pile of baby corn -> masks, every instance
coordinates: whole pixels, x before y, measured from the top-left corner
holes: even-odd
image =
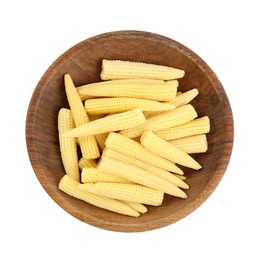
[[[198,94],[198,90],[195,88],[183,93],[177,92],[178,86],[178,78],[182,78],[185,74],[183,70],[165,66],[144,63],[115,60],[102,60],[101,82],[75,87],[71,77],[68,73],[64,77],[66,93],[70,109],[61,108],[58,115],[58,127],[61,156],[66,174],[59,182],[59,189],[72,196],[98,207],[118,213],[135,217],[148,211],[145,205],[157,206],[162,205],[164,193],[181,198],[188,198],[184,190],[189,188],[182,170],[179,166],[183,166],[198,170],[203,167],[189,155],[189,154],[206,152],[208,147],[206,135],[210,130],[209,118],[205,116],[198,118],[197,112],[190,103]],[[78,145],[81,152],[77,153]]]

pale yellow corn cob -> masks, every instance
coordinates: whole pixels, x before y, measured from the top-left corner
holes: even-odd
[[[139,108],[143,111],[162,111],[171,110],[175,108],[173,105],[144,99],[130,98],[123,98],[117,97],[119,98],[107,98],[89,99],[85,101],[85,106],[87,113],[92,114],[116,113],[122,112],[130,110],[137,108]]]
[[[103,133],[95,135],[96,141],[99,147],[101,153],[105,147],[105,141],[108,135],[108,133]],[[90,115],[89,116],[89,120],[92,121],[108,116],[105,114],[98,114],[92,115],[94,114]]]
[[[91,97],[127,97],[134,98],[147,99],[157,101],[170,101],[175,98],[178,85],[178,81],[174,80],[169,82],[158,82],[154,83],[154,82],[149,83],[145,82],[129,82],[123,83],[118,80],[112,80],[114,81],[109,81],[93,83],[79,87],[77,88],[78,92],[82,99],[85,99]]]
[[[162,80],[144,79],[123,79],[121,80],[114,80],[104,81],[93,83],[88,84],[77,87],[77,88],[79,95],[83,101],[90,98],[94,98],[92,97],[96,95],[88,95],[88,93],[87,88],[89,87],[94,88],[98,86],[100,89],[103,85],[105,87],[110,84],[114,85],[115,84],[148,84],[155,83],[153,84],[163,83],[165,82]],[[97,96],[98,96],[101,94],[99,93]]]
[[[141,139],[141,141],[140,139],[142,145],[153,152],[161,156],[178,164],[197,170],[202,168],[200,164],[193,159],[193,158],[183,151],[159,137],[152,132],[151,131],[147,131],[142,134]]]
[[[140,62],[136,62],[116,60],[109,60],[103,59],[102,62],[101,79],[104,80],[116,79],[139,78],[151,79],[168,80],[175,79],[184,77],[185,72],[179,69],[166,66],[151,64]]]
[[[138,108],[138,109],[131,110],[126,112],[116,114],[92,121],[76,128],[64,134],[64,137],[78,137],[85,136],[94,135],[106,132],[116,131],[129,128],[135,126],[141,125],[145,122],[145,118],[143,115],[142,111]]]
[[[198,91],[195,87],[194,89],[188,91],[184,93],[180,92],[178,92],[177,91],[176,96],[172,101],[166,102],[164,103],[175,105],[175,107],[177,107],[188,104],[189,102],[197,96],[199,92]],[[161,113],[160,111],[146,111],[145,110],[144,115],[147,119],[150,117],[155,116]]]
[[[169,141],[169,142],[178,148],[189,154],[198,153],[203,153],[207,151],[208,147],[207,139],[205,134],[201,134],[203,135],[198,135],[186,137]]]
[[[84,201],[95,206],[111,211],[122,214],[130,216],[137,217],[140,215],[137,211],[123,203],[117,200],[115,200],[100,196],[84,191],[83,191],[78,188],[79,182],[76,181],[67,175],[66,175],[60,180],[59,185],[59,189],[71,196]]]
[[[120,134],[130,138],[134,138],[139,136],[145,131],[157,131],[170,128],[174,126],[180,125],[190,121],[197,117],[197,113],[192,105],[188,104],[189,105],[182,106],[172,110],[160,113],[159,115],[153,116],[147,119],[146,122],[141,125],[121,131],[120,130]]]
[[[177,107],[188,104],[190,102],[196,97],[199,93],[198,89],[194,88],[195,89],[192,89],[188,91],[178,95],[179,96],[176,96],[174,100],[170,102],[167,102],[167,103],[175,105]]]
[[[120,177],[128,179],[138,184],[143,185],[149,188],[153,189],[175,196],[183,198],[187,197],[186,193],[179,188],[175,185],[168,181],[152,173],[134,165],[124,162],[113,159],[109,157],[104,157],[102,156],[99,162],[98,166],[98,170],[108,173],[116,175]]]
[[[96,134],[95,137],[98,145],[100,149],[100,151],[104,151],[103,150],[105,147],[105,142],[107,137],[109,133],[102,133],[100,134]]]
[[[83,168],[81,175],[81,179],[82,183],[87,183],[106,182],[111,182],[118,183],[116,182],[123,183],[130,183],[132,182],[128,180],[111,174],[101,172],[95,168]]]
[[[185,179],[186,181],[187,177],[183,175],[176,174],[172,174],[175,176],[184,181]]]
[[[152,173],[169,181],[174,184],[178,187],[186,189],[190,188],[189,187],[186,183],[168,171],[157,167],[149,163],[147,163],[132,157],[108,148],[105,148],[102,156],[108,157],[132,164],[137,166]]]
[[[96,160],[92,159],[87,159],[82,157],[79,161],[78,165],[81,170],[84,168],[95,168],[97,167],[97,163]],[[69,139],[68,137],[67,139]]]
[[[144,162],[148,163],[163,169],[183,175],[183,171],[181,169],[171,162],[146,150],[141,144],[129,138],[128,138],[116,133],[110,133],[107,138],[106,143],[106,147],[132,157]]]
[[[97,183],[79,184],[78,188],[102,196],[109,198],[114,199],[133,202],[147,204],[147,205],[158,206],[162,204],[163,198],[163,192],[140,185],[136,184],[118,183],[113,183],[99,182]]]
[[[121,201],[138,212],[143,214],[147,212],[147,208],[143,205],[140,203],[131,202],[127,201]]]
[[[182,125],[176,126],[168,129],[157,131],[155,131],[155,134],[162,138],[166,140],[170,140],[182,138],[184,137],[208,133],[210,130],[210,121],[207,115],[203,117],[199,118],[186,123]]]
[[[71,109],[73,117],[76,127],[80,126],[89,122],[89,120],[84,107],[75,87],[73,82],[69,74],[65,74],[64,76],[65,86],[66,93],[69,105]],[[98,147],[94,136],[87,136],[89,137],[79,138],[79,142],[83,157],[87,159],[94,159],[99,157],[100,155]]]
[[[95,136],[88,136],[84,137],[79,137],[78,140],[79,140],[79,144],[82,154],[83,157],[87,159],[93,159],[98,158],[100,157],[100,153],[98,148],[96,140],[94,137]]]
[[[78,166],[78,161],[77,150],[76,139],[74,138],[69,139],[67,138],[62,137],[63,133],[64,133],[70,130],[74,127],[75,127],[72,115],[71,110],[65,108],[61,108],[58,114],[58,125],[59,139],[61,156],[63,164],[66,174],[70,176],[74,179],[78,181],[79,181],[80,177]]]

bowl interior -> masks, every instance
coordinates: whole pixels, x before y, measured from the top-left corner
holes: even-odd
[[[204,202],[217,186],[226,169],[232,149],[233,135],[233,124],[232,115],[227,97],[221,84],[213,72],[203,60],[190,50],[176,41],[151,33],[135,31],[121,31],[99,35],[79,43],[60,56],[49,68],[38,83],[31,100],[28,111],[26,129],[27,146],[32,165],[37,176],[42,185],[51,197],[65,210],[77,218],[89,224],[106,229],[125,232],[150,230],[168,225],[186,216]],[[57,127],[57,117],[60,107],[68,107],[64,89],[63,75],[69,72],[76,86],[88,83],[100,81],[101,62],[102,58],[147,62],[180,68],[186,71],[185,77],[180,80],[179,90],[184,91],[193,88],[199,89],[199,94],[192,102],[199,116],[209,115],[211,123],[211,131],[207,136],[210,149],[205,153],[192,156],[203,166],[203,170],[195,171],[183,167],[190,188],[187,192],[189,199],[180,199],[166,195],[162,207],[148,207],[148,213],[144,214],[138,218],[124,216],[94,207],[65,194],[58,189],[59,180],[65,175],[60,156]]]

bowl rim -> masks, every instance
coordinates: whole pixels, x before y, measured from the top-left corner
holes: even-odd
[[[103,33],[86,39],[74,45],[62,54],[49,66],[40,79],[32,95],[28,108],[26,118],[26,144],[29,157],[33,170],[44,189],[55,202],[66,211],[73,216],[90,225],[100,228],[108,230],[124,232],[135,232],[146,231],[161,228],[170,225],[187,216],[194,211],[208,199],[220,182],[226,170],[229,163],[232,151],[234,138],[234,128],[232,110],[225,90],[217,76],[204,60],[186,46],[170,38],[155,33],[135,30],[122,30]],[[44,172],[44,166],[39,163],[40,159],[37,152],[37,146],[35,142],[35,134],[34,130],[35,124],[35,118],[37,111],[37,107],[41,97],[47,85],[48,80],[59,66],[69,59],[71,59],[87,46],[108,37],[144,37],[149,40],[154,41],[158,41],[167,45],[171,45],[184,55],[188,57],[199,66],[203,73],[207,72],[207,76],[220,95],[223,102],[224,116],[226,131],[224,147],[226,153],[220,158],[219,165],[216,170],[217,173],[209,180],[206,187],[193,201],[183,208],[178,211],[178,214],[173,214],[163,218],[153,221],[151,225],[123,224],[100,221],[89,215],[88,218],[76,215],[74,210],[64,204],[62,196],[58,194],[56,189],[48,185],[48,180]]]

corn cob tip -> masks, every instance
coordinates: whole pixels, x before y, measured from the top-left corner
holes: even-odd
[[[69,133],[71,131],[68,131],[64,133],[60,136],[67,138],[74,138],[76,137],[71,137]]]
[[[140,142],[144,147],[145,145],[149,139],[149,137],[153,135],[154,134],[150,131],[144,131],[141,136],[140,141]]]
[[[181,198],[185,199],[188,198],[187,194],[185,192]]]
[[[148,149],[169,160],[181,165],[197,170],[201,169],[202,167],[200,164],[189,155],[183,151],[172,144],[166,141],[150,131],[146,131],[142,134],[141,139],[141,144]]]
[[[138,212],[143,214],[147,212],[148,211],[146,207],[142,204],[141,203],[137,203],[126,201],[121,201],[132,208]]]
[[[112,139],[115,137],[116,137],[116,133],[114,132],[110,132],[107,137],[106,142],[105,140],[105,145],[107,145],[110,141]],[[103,154],[106,150],[106,146],[103,151]]]
[[[171,80],[175,79],[182,78],[185,74],[184,70],[167,66],[151,64],[150,63],[138,62],[118,60],[109,60],[103,59],[102,62],[101,79],[106,80],[116,79],[135,78],[155,79],[160,80]]]
[[[65,73],[67,74],[64,74],[64,80],[65,82],[69,80],[73,80],[72,79],[69,73]]]

